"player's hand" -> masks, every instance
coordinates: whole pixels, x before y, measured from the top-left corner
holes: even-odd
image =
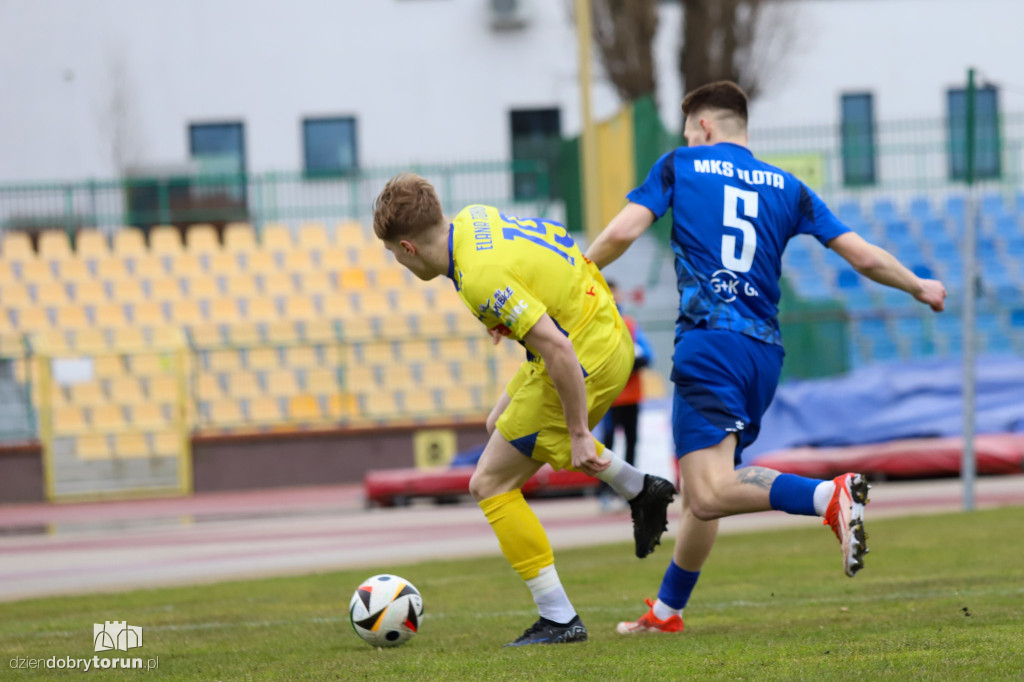
[[[943,311],[945,306],[946,290],[942,283],[938,280],[926,279],[922,279],[920,289],[914,295],[915,299],[930,306],[934,312],[939,312]]]
[[[503,334],[498,330],[498,326],[494,328],[486,330],[490,336],[492,340],[492,345],[497,345],[501,341]]]
[[[575,468],[591,476],[595,476],[606,469],[610,464],[610,460],[598,457],[595,442],[592,436],[588,433],[586,437],[576,438],[572,439],[572,446],[571,450],[572,464]]]

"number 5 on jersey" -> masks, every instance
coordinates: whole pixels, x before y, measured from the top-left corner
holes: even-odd
[[[742,190],[733,186],[725,185],[724,193],[723,226],[738,229],[742,235],[742,244],[740,256],[736,258],[737,237],[733,234],[722,234],[721,261],[726,268],[735,272],[748,272],[752,266],[757,246],[757,237],[755,229],[751,222],[740,217],[738,213],[738,204],[742,201],[744,217],[758,218],[758,194],[754,191]]]

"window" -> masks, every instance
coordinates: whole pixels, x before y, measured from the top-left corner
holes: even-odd
[[[225,216],[234,215],[234,211],[246,205],[246,181],[244,177],[246,166],[244,128],[242,122],[227,122],[206,124],[190,124],[189,129],[190,157],[198,163],[199,176],[239,176],[237,180],[232,177],[219,180],[200,180],[193,193],[200,197],[203,205],[219,210]]]
[[[1001,173],[1001,159],[998,114],[998,91],[993,85],[975,89],[975,122],[974,179],[998,178]],[[966,129],[967,125],[967,93],[964,88],[948,90],[947,95],[950,150],[950,178],[954,180],[965,180],[967,175]]]
[[[560,196],[558,184],[558,165],[561,147],[560,110],[556,108],[546,109],[512,110],[510,117],[512,140],[512,159],[516,167],[513,176],[513,191],[515,200],[522,201]]]
[[[336,117],[332,118],[308,118],[303,121],[303,140],[305,173],[309,176],[324,176],[329,177],[350,174],[358,171],[358,162],[356,140],[356,120],[352,117]]]
[[[876,180],[876,160],[873,97],[871,93],[842,94],[841,101],[841,131],[843,177],[845,186],[861,186],[874,184]]]

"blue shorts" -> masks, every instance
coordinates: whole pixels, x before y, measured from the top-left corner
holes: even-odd
[[[739,464],[742,450],[754,442],[759,434],[762,416],[773,399],[780,377],[784,354],[781,346],[765,343],[733,331],[695,328],[678,335],[676,340],[672,378],[675,385],[673,408],[673,433],[677,458],[694,451],[717,445],[732,432],[738,435],[738,443],[733,459]]]

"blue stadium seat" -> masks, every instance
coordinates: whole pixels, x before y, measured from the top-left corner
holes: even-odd
[[[934,274],[931,268],[924,264],[914,264],[910,268],[914,274],[921,278],[932,279],[934,278]]]
[[[909,225],[906,221],[898,220],[889,220],[885,222],[885,238],[894,242],[899,242],[911,240],[912,236]]]
[[[913,219],[923,222],[933,218],[930,201],[927,197],[915,197],[911,202],[909,208],[909,216]]]
[[[899,216],[894,203],[888,199],[876,199],[873,208],[873,212],[875,220],[884,223],[897,220]]]
[[[1019,216],[1024,215],[1024,192],[1019,192],[1016,197],[1015,204],[1016,214]]]
[[[914,357],[933,354],[934,348],[922,318],[918,316],[898,318],[895,322],[896,333],[902,347],[907,349],[908,353]]]
[[[863,287],[852,287],[840,291],[844,296],[846,306],[848,310],[855,311],[863,311],[872,310],[877,307],[877,303],[870,293]]]
[[[1005,253],[1010,254],[1014,257],[1020,257],[1021,254],[1024,254],[1024,233],[1013,237],[1006,239],[1006,246]]]
[[[925,220],[921,223],[921,233],[923,238],[930,242],[949,240],[946,223],[941,219],[934,218]]]
[[[861,278],[854,270],[847,268],[838,270],[836,281],[837,287],[840,289],[844,289],[861,288]]]
[[[1015,215],[1005,214],[995,219],[995,233],[999,236],[1009,239],[1015,237],[1020,236],[1024,233],[1021,229],[1019,221]]]
[[[899,350],[894,340],[887,336],[878,338],[872,340],[872,358],[877,361],[883,362],[893,360],[899,358]]]
[[[1010,327],[1018,331],[1024,331],[1024,309],[1017,309],[1012,311],[1011,312],[1009,318]]]
[[[945,204],[945,211],[948,216],[961,222],[964,220],[966,207],[964,197],[956,195],[947,197]]]
[[[842,222],[852,227],[854,223],[861,225],[864,221],[859,203],[854,201],[842,202],[838,207],[838,211],[837,215]]]
[[[981,211],[983,215],[998,217],[1004,215],[1006,211],[1002,195],[998,193],[989,193],[982,197],[981,202]]]

